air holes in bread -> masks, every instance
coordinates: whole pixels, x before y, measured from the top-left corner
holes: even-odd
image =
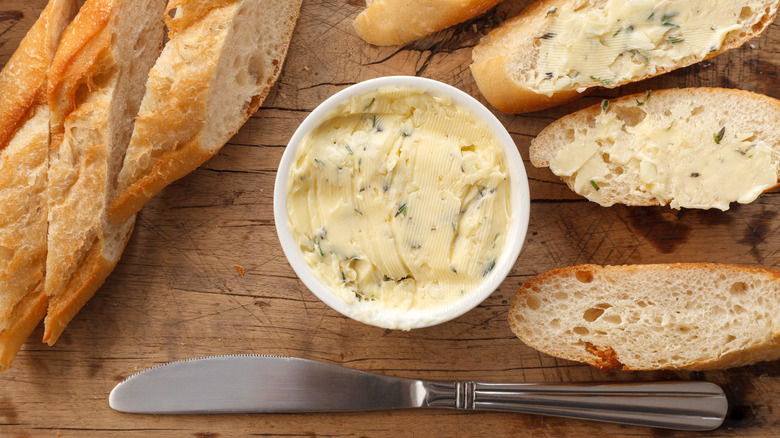
[[[730,334],[728,334],[725,343],[727,344],[737,339],[736,338],[736,337]]]
[[[85,82],[79,85],[74,94],[74,108],[80,107],[86,100],[89,95],[89,85]]]
[[[170,18],[171,19],[175,19],[176,17],[177,12],[179,9],[179,7],[175,7],[177,8],[173,8],[168,11],[167,14]]]
[[[539,298],[535,296],[528,296],[526,299],[526,307],[532,310],[538,310],[541,306],[541,302]]]
[[[628,106],[630,107],[616,105],[614,111],[617,116],[625,125],[629,127],[633,127],[637,125],[642,122],[647,115],[640,107],[636,106]]]
[[[753,12],[752,9],[748,6],[746,6],[741,9],[739,17],[740,18],[740,22],[744,22],[752,16],[753,16]]]
[[[593,322],[599,318],[604,313],[604,309],[598,308],[590,308],[585,311],[583,315],[583,319],[588,322]]]
[[[740,294],[744,293],[747,289],[747,285],[743,282],[736,282],[731,285],[730,289],[730,293],[733,294]]]
[[[588,329],[584,327],[580,326],[576,327],[574,327],[573,330],[574,333],[580,335],[587,335],[590,333]]]
[[[570,128],[571,129],[566,129],[564,132],[564,141],[567,143],[571,143],[574,141],[575,137],[575,130]]]
[[[590,283],[593,281],[594,277],[592,272],[590,271],[585,270],[581,270],[576,272],[575,276],[578,281],[582,283]]]

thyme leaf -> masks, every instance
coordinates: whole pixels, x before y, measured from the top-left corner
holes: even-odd
[[[715,134],[713,134],[713,137],[716,144],[720,144],[725,134],[725,127],[726,126],[722,127],[720,131]]]

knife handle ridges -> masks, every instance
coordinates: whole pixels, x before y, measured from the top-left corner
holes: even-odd
[[[659,382],[623,384],[499,384],[468,381],[454,382],[438,382],[422,381],[425,391],[424,406],[466,409],[509,411],[612,422],[618,423],[684,430],[711,430],[720,426],[724,420],[728,407],[727,400],[720,386],[707,382]]]

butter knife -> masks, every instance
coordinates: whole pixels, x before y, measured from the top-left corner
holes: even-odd
[[[199,358],[163,364],[138,372],[117,385],[109,395],[109,407],[122,412],[157,414],[271,413],[355,411],[426,407],[519,412],[683,430],[711,430],[721,426],[729,406],[720,386],[707,382],[577,383],[557,384],[515,383],[484,383],[469,381],[446,382],[403,378],[366,372],[326,363],[299,358],[249,355],[229,355]]]

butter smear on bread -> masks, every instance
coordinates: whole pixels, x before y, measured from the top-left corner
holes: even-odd
[[[539,57],[536,69],[528,72],[530,89],[539,93],[550,95],[557,91],[574,88],[581,92],[594,85],[613,87],[636,78],[654,74],[659,68],[672,68],[683,59],[692,56],[702,59],[712,52],[718,51],[729,33],[742,28],[738,21],[741,12],[739,4],[735,3],[704,7],[700,2],[688,1],[628,0],[607,0],[601,7],[578,11],[573,8],[550,10],[546,25],[541,29],[538,37]]]
[[[577,193],[604,206],[620,203],[631,205],[668,205],[674,208],[716,208],[727,211],[731,202],[748,203],[753,201],[763,192],[777,185],[780,171],[780,103],[772,98],[738,90],[714,89],[671,89],[628,96],[612,101],[606,101],[563,118],[549,126],[533,141],[530,149],[531,161],[536,166],[547,166]]]
[[[292,233],[312,271],[346,302],[366,308],[367,315],[378,309],[425,309],[445,305],[475,289],[493,268],[504,245],[510,219],[510,186],[505,155],[501,144],[486,123],[448,98],[434,96],[413,87],[383,87],[378,90],[354,97],[335,110],[304,139],[290,172],[287,194],[288,216]]]

